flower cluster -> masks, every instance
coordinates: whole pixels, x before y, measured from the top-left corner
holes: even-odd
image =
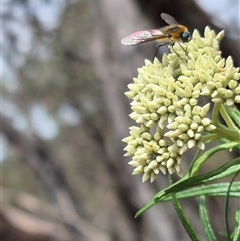
[[[152,183],[159,173],[176,173],[181,175],[181,166],[182,154],[195,146],[204,150],[204,142],[202,138],[205,133],[212,133],[216,128],[208,113],[210,108],[210,103],[202,106],[199,100],[201,96],[207,96],[214,103],[221,103],[231,107],[236,103],[240,103],[240,78],[239,69],[234,67],[232,59],[230,57],[226,59],[222,58],[219,49],[219,43],[224,34],[223,31],[217,35],[206,26],[204,37],[200,37],[197,31],[194,31],[192,39],[187,45],[183,44],[176,44],[173,46],[170,54],[164,55],[161,63],[155,58],[154,62],[145,61],[145,66],[138,70],[139,76],[133,79],[135,82],[128,85],[129,91],[125,93],[128,98],[132,99],[131,108],[134,111],[129,115],[138,125],[130,128],[130,136],[122,140],[128,144],[125,148],[126,153],[125,156],[132,156],[132,160],[128,163],[135,168],[132,174],[143,174],[142,180],[145,181],[149,179]]]

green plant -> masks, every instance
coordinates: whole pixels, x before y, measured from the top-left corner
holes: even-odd
[[[128,164],[134,167],[133,174],[142,174],[142,181],[150,180],[152,183],[160,173],[169,174],[169,186],[155,195],[151,201],[137,213],[137,217],[154,205],[161,202],[172,201],[179,216],[187,232],[192,240],[200,240],[186,217],[178,200],[193,197],[201,197],[199,206],[201,219],[208,240],[217,240],[210,224],[205,203],[205,196],[211,196],[240,197],[240,182],[224,183],[213,183],[213,181],[232,175],[237,175],[240,170],[240,157],[226,163],[207,173],[199,174],[203,164],[207,162],[212,155],[223,150],[233,150],[240,153],[240,113],[234,104],[240,103],[240,77],[239,68],[234,68],[232,58],[222,59],[219,44],[224,35],[223,31],[217,34],[206,26],[204,37],[200,36],[198,32],[194,31],[192,40],[186,45],[175,44],[170,54],[163,56],[161,64],[155,57],[153,64],[146,60],[145,65],[138,70],[139,76],[133,79],[134,83],[128,85],[129,91],[125,93],[128,98],[132,99],[131,106],[133,112],[129,115],[138,125],[130,127],[130,136],[122,140],[128,144],[125,148],[126,156],[132,156],[132,160]],[[189,168],[188,173],[183,176],[181,165],[183,153],[196,146],[198,150]],[[240,240],[240,224],[239,211],[236,215],[237,225],[235,230],[231,237],[227,229],[228,240]],[[220,144],[204,152],[206,144],[217,140]],[[181,177],[178,182],[172,183],[172,173],[176,173]],[[202,97],[206,98],[208,103],[202,104]]]

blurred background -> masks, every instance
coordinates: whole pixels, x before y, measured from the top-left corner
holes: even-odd
[[[11,0],[1,0],[1,7],[1,138],[1,226],[0,235],[4,241],[18,240],[25,241],[127,241],[160,241],[185,241],[189,240],[177,218],[171,203],[165,203],[154,207],[138,219],[134,218],[135,213],[150,200],[155,193],[167,186],[167,176],[161,176],[152,184],[141,182],[141,176],[131,176],[132,168],[126,163],[130,160],[123,157],[124,144],[121,140],[128,135],[128,128],[133,124],[128,116],[130,112],[129,100],[124,96],[127,86],[137,74],[137,69],[144,64],[144,59],[152,60],[157,44],[152,42],[132,47],[120,45],[121,39],[136,31],[161,27],[166,25],[160,18],[160,13],[164,12],[173,16],[179,23],[188,26],[189,30],[198,29],[202,35],[207,24],[217,32],[224,29],[226,34],[221,46],[223,56],[232,56],[236,67],[240,64],[239,0],[197,0],[157,0],[98,0]],[[224,200],[220,198],[208,199],[214,229],[219,233],[224,229],[223,213],[224,209]],[[198,199],[191,199],[182,202],[191,221],[204,241],[198,214]],[[233,157],[234,153],[222,152],[206,170],[225,162]],[[229,217],[230,224],[235,225],[234,213],[240,205],[240,200],[231,200],[232,212]],[[185,172],[193,154],[188,153],[182,162]],[[220,234],[218,240],[226,240]]]

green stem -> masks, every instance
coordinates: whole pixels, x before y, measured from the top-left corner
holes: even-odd
[[[224,120],[228,127],[235,129],[238,129],[227,112],[223,105],[221,103],[220,110],[219,108],[222,117],[223,117]]]
[[[240,130],[236,129],[232,129],[224,126],[224,125],[219,124],[213,132],[215,134],[219,136],[219,140],[221,138],[229,139],[227,140],[232,141],[240,144]]]
[[[219,112],[221,104],[219,103],[215,103],[217,104],[214,104],[212,113],[212,117],[213,123],[214,125],[218,125],[220,124],[219,119],[219,113],[221,112]]]
[[[233,141],[240,144],[240,131],[234,123],[224,107],[221,103],[218,103],[213,106],[212,118],[213,122],[213,123],[216,127],[216,128],[213,132],[214,134],[218,136],[219,139],[222,138],[228,139],[229,141]],[[213,138],[217,139],[216,136],[204,136],[204,141],[210,141],[215,139],[212,139]],[[220,118],[220,113],[224,120],[227,126],[227,127],[221,124],[219,120]]]
[[[231,118],[231,119],[235,121],[235,122],[238,126],[239,129],[240,127],[240,110],[238,110],[236,106],[228,107],[229,106],[224,106],[224,107],[228,114]]]
[[[211,142],[215,140],[218,140],[219,138],[220,137],[216,134],[206,134],[206,135],[202,137],[201,141],[205,143],[207,143]]]

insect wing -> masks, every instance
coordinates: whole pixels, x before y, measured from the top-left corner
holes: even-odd
[[[151,41],[163,38],[164,36],[163,32],[159,30],[155,29],[153,30],[145,30],[136,32],[130,35],[129,36],[122,39],[121,42],[124,45],[135,45],[149,41]]]
[[[165,13],[161,13],[161,17],[167,24],[171,25],[178,24],[176,20],[171,16]]]

